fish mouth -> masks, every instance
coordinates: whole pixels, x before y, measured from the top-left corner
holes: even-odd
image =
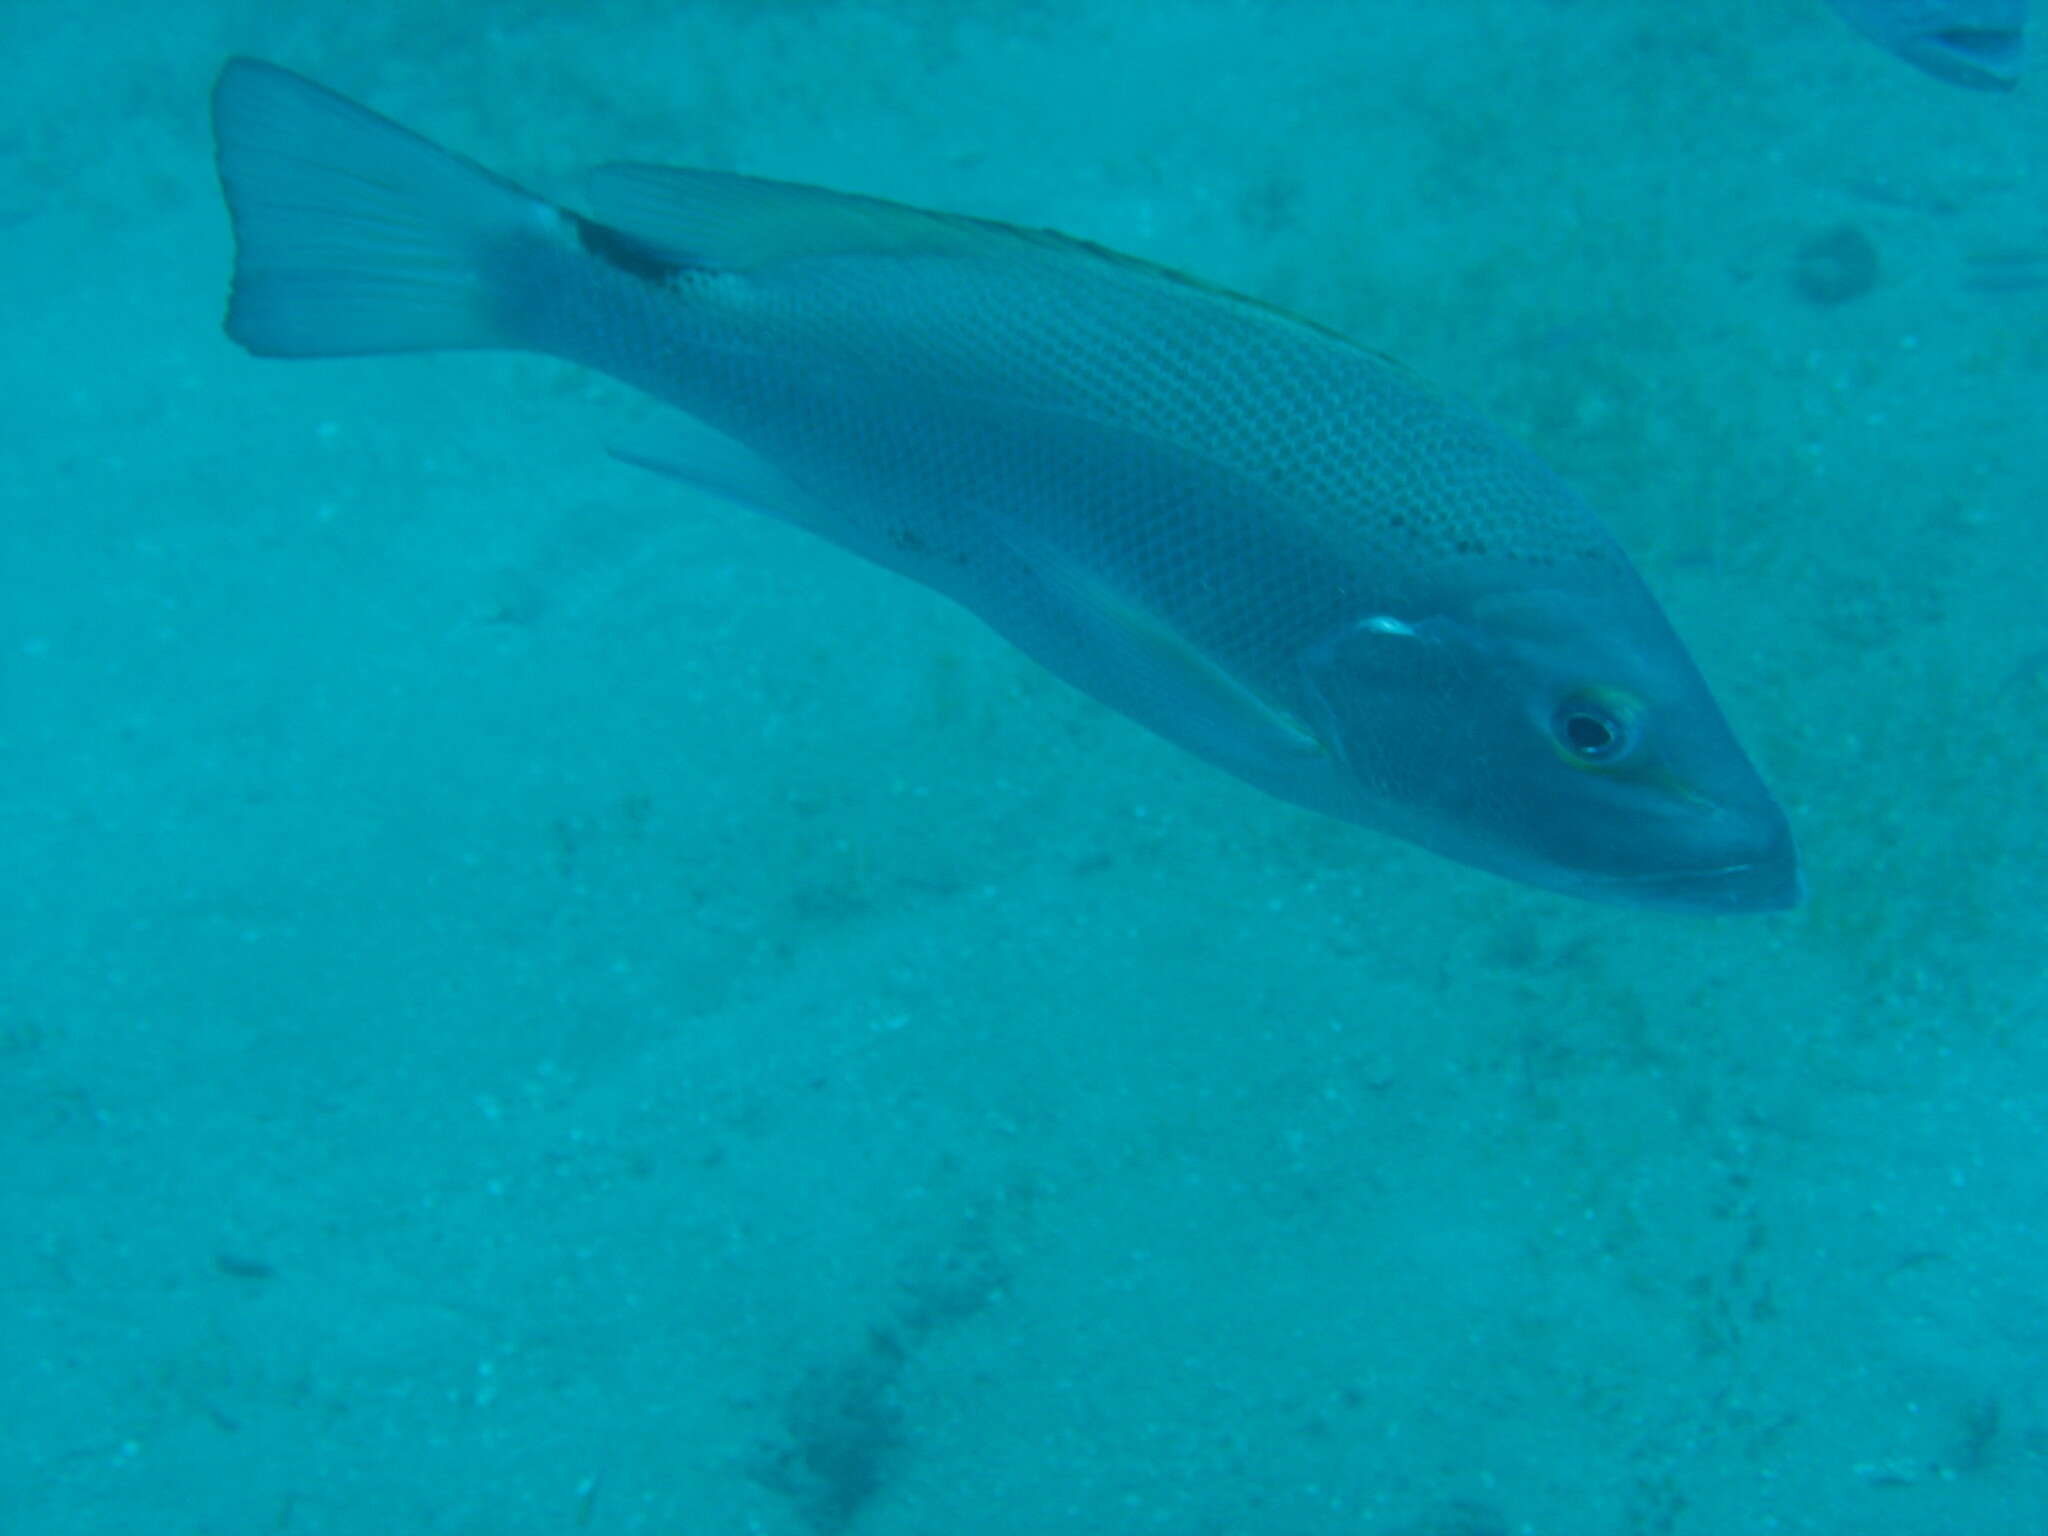
[[[1800,906],[1807,889],[1796,857],[1783,856],[1664,873],[1607,877],[1590,881],[1583,894],[1618,903],[1694,912],[1723,914],[1784,911]]]

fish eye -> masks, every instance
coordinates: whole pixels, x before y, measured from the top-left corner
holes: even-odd
[[[1588,688],[1574,691],[1562,700],[1552,716],[1551,730],[1556,747],[1570,762],[1590,766],[1608,766],[1628,756],[1639,740],[1640,705],[1633,697],[1609,690]]]

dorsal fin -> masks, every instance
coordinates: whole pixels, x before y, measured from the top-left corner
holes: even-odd
[[[655,259],[677,267],[744,273],[796,258],[868,254],[1013,257],[1022,251],[1082,262],[1183,289],[1226,306],[1239,307],[1372,356],[1419,385],[1405,365],[1356,343],[1319,323],[1166,266],[1051,230],[928,210],[872,197],[721,171],[622,163],[599,166],[587,174],[586,189],[597,222],[619,232]]]
[[[838,254],[960,250],[1005,228],[826,189],[723,172],[629,164],[602,165],[588,175],[587,189],[596,218],[674,264],[746,272],[792,258]]]

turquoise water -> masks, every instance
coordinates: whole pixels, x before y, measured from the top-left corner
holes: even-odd
[[[0,492],[0,1273],[0,1532],[610,1533],[1532,1536],[2028,1536],[2048,1530],[2048,822],[2041,755],[2048,744],[2048,97],[1975,95],[1910,72],[1809,0],[1325,3],[494,5],[121,6],[18,0],[0,15],[0,240],[8,472]],[[488,355],[260,364],[218,333],[230,251],[205,127],[205,91],[230,51],[284,61],[546,191],[611,158],[728,166],[1068,230],[1282,303],[1385,349],[1488,410],[1582,486],[1635,555],[1796,821],[1813,896],[1787,917],[1708,920],[1596,908],[1510,885],[1264,799],[1053,682],[958,611],[793,530],[611,462],[599,445],[636,402],[558,364]]]

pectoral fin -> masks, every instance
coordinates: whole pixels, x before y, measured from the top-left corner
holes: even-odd
[[[1177,717],[1180,734],[1200,738],[1214,754],[1226,760],[1275,756],[1296,757],[1321,755],[1324,746],[1303,722],[1256,691],[1179,630],[1096,571],[1033,533],[999,524],[999,536],[1061,602],[1071,617],[1091,630],[1091,638],[1106,654],[1120,656],[1125,667],[1144,679],[1158,706]]]

